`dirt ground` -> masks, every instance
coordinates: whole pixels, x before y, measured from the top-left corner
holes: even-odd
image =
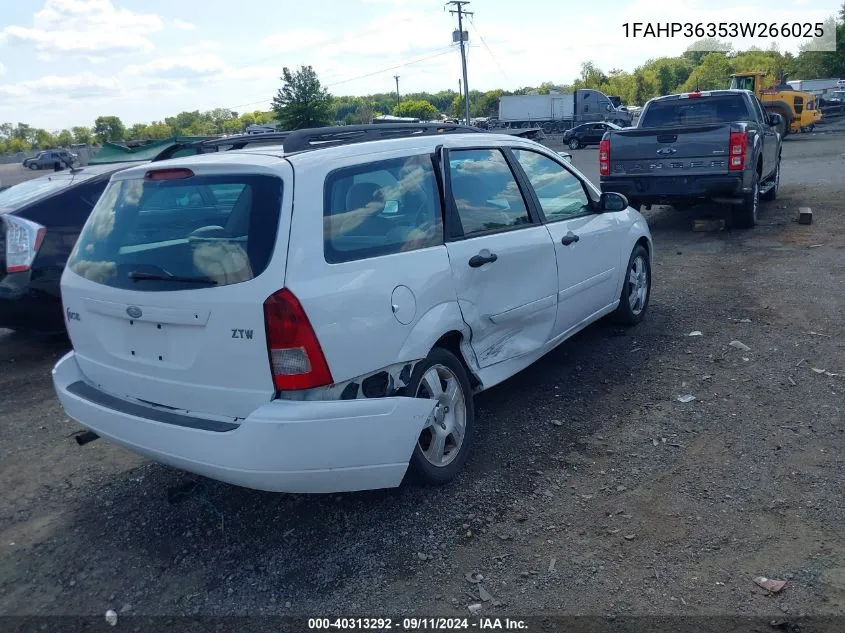
[[[647,210],[657,249],[651,310],[645,322],[628,331],[597,323],[509,381],[479,396],[476,443],[465,473],[443,490],[415,488],[347,495],[299,496],[259,493],[209,481],[180,503],[169,504],[167,489],[194,479],[100,441],[79,448],[69,435],[80,428],[66,419],[53,393],[49,371],[68,344],[0,332],[0,615],[98,615],[111,608],[122,614],[292,614],[298,616],[468,615],[469,604],[482,603],[480,616],[571,615],[761,615],[785,619],[845,611],[845,416],[845,205],[845,122],[785,141],[781,196],[764,206],[761,225],[750,231],[693,232],[692,220],[712,211]],[[596,150],[573,151],[574,162],[595,180]],[[756,575],[789,581],[780,593],[772,594],[754,584]],[[794,222],[799,205],[813,208],[813,225]],[[466,574],[482,574],[481,583],[469,582]]]

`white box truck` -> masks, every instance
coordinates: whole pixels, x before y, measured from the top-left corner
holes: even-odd
[[[540,127],[547,133],[562,132],[580,123],[592,121],[611,121],[623,127],[631,125],[631,114],[625,109],[615,107],[609,98],[599,91],[590,89],[580,89],[570,93],[538,95],[516,95],[500,97],[498,125],[505,128],[523,128]]]

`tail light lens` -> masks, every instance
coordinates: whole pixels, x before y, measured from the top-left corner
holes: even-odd
[[[293,293],[286,289],[282,289],[269,297],[264,303],[264,313],[268,350],[274,383],[277,390],[284,391],[309,389],[332,384],[333,380],[324,355],[315,333],[301,305]]]
[[[731,132],[729,144],[729,170],[744,170],[747,152],[748,138],[747,134],[743,132]]]
[[[2,220],[5,232],[5,247],[6,267],[7,273],[18,272],[24,272],[29,270],[42,244],[46,231],[45,227],[31,221],[11,215],[3,215]]]
[[[610,143],[609,139],[604,139],[600,141],[599,152],[600,175],[610,175]]]

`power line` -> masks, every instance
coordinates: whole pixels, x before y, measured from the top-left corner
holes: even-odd
[[[470,19],[470,24],[477,35],[490,56],[493,60],[501,74],[508,84],[511,83],[509,78],[507,74],[504,70],[496,57],[486,42],[474,23],[474,19]]]
[[[446,5],[455,5],[458,10],[450,10],[450,13],[458,15],[458,39],[459,39],[462,64],[464,90],[465,112],[465,124],[469,125],[470,119],[469,92],[467,76],[467,69],[465,43],[463,24],[463,19],[464,15],[470,16],[474,14],[463,11],[464,5],[469,4],[469,0],[452,0]]]

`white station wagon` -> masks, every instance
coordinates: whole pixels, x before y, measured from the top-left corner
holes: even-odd
[[[281,144],[243,147],[131,168],[114,175],[82,231],[60,282],[72,350],[53,369],[54,385],[65,411],[90,432],[171,467],[250,488],[282,492],[321,493],[397,487],[408,477],[428,485],[450,482],[466,462],[474,431],[473,395],[518,373],[589,324],[611,313],[621,322],[635,324],[643,318],[649,302],[653,245],[646,221],[620,194],[602,193],[560,155],[533,141],[456,126],[420,124],[325,128],[286,133]]]

